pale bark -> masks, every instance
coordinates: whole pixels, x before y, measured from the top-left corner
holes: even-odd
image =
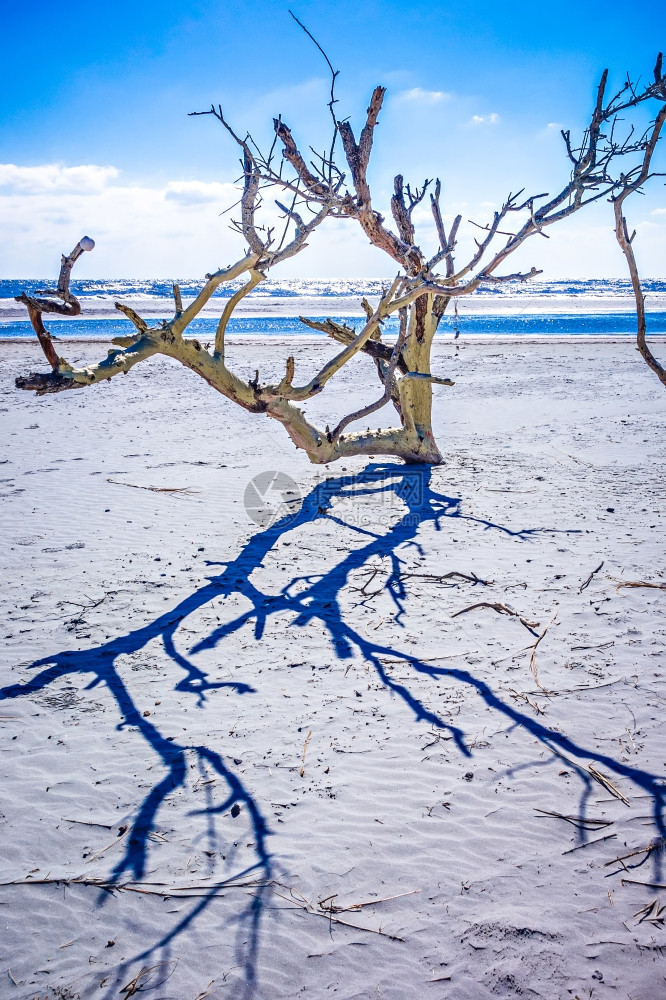
[[[616,238],[627,262],[636,305],[637,327],[637,348],[650,369],[655,373],[663,385],[666,386],[666,369],[653,354],[646,341],[646,325],[645,302],[636,259],[633,248],[633,241],[636,234],[629,235],[626,219],[623,214],[623,205],[628,196],[634,192],[640,190],[651,176],[651,164],[663,127],[666,122],[666,102],[656,118],[649,133],[640,169],[634,177],[622,175],[623,189],[613,199]],[[655,69],[655,77],[658,81],[661,77],[661,56]],[[663,87],[663,96],[666,101],[666,87]]]

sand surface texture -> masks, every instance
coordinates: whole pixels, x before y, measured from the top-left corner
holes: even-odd
[[[457,379],[455,389],[438,388],[435,424],[447,464],[431,470],[376,458],[315,469],[293,448],[279,424],[242,412],[182,367],[156,358],[109,385],[40,399],[13,389],[14,376],[45,366],[33,347],[4,344],[0,364],[0,489],[2,656],[0,737],[2,751],[0,996],[4,998],[147,998],[262,1000],[300,997],[381,1000],[483,1000],[518,997],[655,1000],[666,995],[666,884],[663,813],[666,798],[664,484],[666,394],[629,343],[453,344],[439,345],[433,370]],[[308,375],[328,343],[233,345],[227,357],[246,376],[282,374],[284,355],[295,350],[297,377]],[[310,407],[323,423],[378,393],[372,363],[360,357]],[[100,346],[75,345],[69,359],[99,357]]]

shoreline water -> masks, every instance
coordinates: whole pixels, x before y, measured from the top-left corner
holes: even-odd
[[[495,297],[485,294],[476,294],[460,299],[458,305],[460,315],[518,316],[523,315],[576,315],[583,313],[591,315],[631,313],[635,311],[635,302],[632,295],[506,295]],[[326,315],[360,317],[364,315],[359,296],[306,296],[293,297],[259,296],[241,301],[234,312],[236,317],[257,317],[294,318],[300,315]],[[98,296],[81,296],[82,318],[100,320],[119,317],[115,302],[118,298],[140,314],[151,318],[161,318],[173,315],[172,303],[167,296],[119,295],[112,299]],[[25,307],[12,299],[0,297],[0,321],[25,319]],[[651,313],[666,311],[666,293],[649,291],[646,295],[646,312]],[[201,311],[200,317],[217,317],[228,298],[215,295]],[[54,314],[48,320],[59,322],[67,320]]]
[[[521,334],[507,335],[480,334],[460,336],[457,340],[452,334],[436,334],[436,343],[443,345],[448,343],[462,347],[474,344],[495,344],[505,346],[513,344],[527,345],[548,344],[566,345],[585,344],[629,344],[635,336],[629,333],[620,335],[607,334],[591,335],[554,334],[550,335]],[[279,334],[268,335],[256,334],[228,335],[226,339],[227,344],[242,346],[256,344],[269,343],[273,346],[310,345],[330,342],[325,334],[315,335],[297,334],[286,336]],[[113,344],[110,336],[89,337],[59,337],[53,338],[56,344],[79,345],[94,345]],[[11,345],[39,345],[35,336],[4,337],[0,334],[0,344]],[[661,345],[666,344],[666,334],[649,334],[647,338],[651,344]],[[197,339],[192,336],[184,339]]]

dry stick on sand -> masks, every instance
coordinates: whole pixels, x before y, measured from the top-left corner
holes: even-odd
[[[576,761],[566,755],[556,748],[552,746],[550,748],[552,752],[576,768],[583,771],[588,774],[602,785],[608,791],[615,797],[621,800],[628,806],[630,805],[629,801],[610,780],[607,776],[600,772],[590,764],[588,768],[578,761]]]
[[[550,693],[544,688],[539,679],[536,657],[536,651],[538,646],[545,636],[551,625],[556,621],[557,616],[556,614],[538,637],[535,643],[533,644],[530,659],[530,668],[531,670],[538,688],[542,690],[546,694]]]
[[[79,885],[100,888],[111,892],[120,891],[131,892],[139,894],[159,896],[165,898],[204,898],[210,895],[212,890],[240,888],[254,888],[267,886],[273,883],[257,880],[252,880],[241,882],[225,882],[187,886],[174,886],[167,888],[158,888],[163,883],[149,883],[137,882],[115,883],[104,878],[80,876],[66,877],[22,878],[0,883],[2,887],[18,885],[62,885],[66,886]]]
[[[581,585],[579,589],[579,593],[586,589],[595,575],[595,574],[599,572],[604,565],[604,561],[602,561],[597,568],[593,570],[585,581]]]
[[[644,853],[648,856],[655,850],[663,850],[666,846],[666,840],[660,837],[647,846],[635,850],[606,862],[604,866],[607,867],[617,863],[621,863],[626,860]]]
[[[586,829],[590,828],[595,829],[601,827],[606,827],[613,824],[613,820],[595,819],[581,816],[567,815],[556,812],[544,810],[535,807],[535,811],[547,817],[558,818],[566,821],[573,825]]]
[[[439,582],[456,577],[474,584],[478,583],[487,586],[491,585],[495,582],[482,579],[473,573],[470,575],[456,571],[452,571],[448,573],[437,575],[433,574],[415,573],[408,573],[400,574],[400,579],[404,580],[412,578],[419,578]]]
[[[621,878],[621,884],[623,885],[630,884],[634,885],[638,885],[646,887],[662,889],[666,889],[666,884],[662,883],[648,882],[624,878]]]
[[[307,735],[305,738],[302,756],[302,765],[300,769],[300,778],[304,777],[305,765],[306,753],[308,745],[310,739],[312,734],[312,730],[309,730]]]
[[[452,571],[445,574],[431,574],[411,572],[398,574],[400,581],[416,578],[439,583],[455,578],[467,581],[475,585],[480,584],[487,586],[492,585],[494,581],[481,579],[474,572],[470,575],[456,571]],[[370,594],[366,594],[366,589],[374,579],[382,567],[376,567],[368,568],[363,572],[370,573],[369,577],[362,588],[354,587],[350,589],[358,591],[366,596],[370,597],[380,593],[384,586]],[[455,586],[455,584],[451,584],[448,586]]]
[[[655,899],[641,908],[634,914],[634,918],[640,916],[639,924],[645,921],[654,924],[663,926],[666,922],[666,905],[660,904],[659,899]]]
[[[386,897],[362,902],[345,906],[339,906],[333,902],[337,897],[337,893],[324,899],[318,900],[318,906],[327,913],[333,913],[357,911],[362,908],[393,900],[407,896],[420,893],[422,890],[418,889]],[[323,905],[328,903],[330,905]]]
[[[460,615],[478,608],[489,608],[499,613],[508,615],[517,618],[524,627],[535,636],[534,630],[540,623],[536,621],[530,621],[522,617],[519,613],[502,603],[480,602],[454,613],[451,617],[454,618]],[[551,693],[540,683],[536,658],[536,649],[545,636],[549,628],[556,621],[555,615],[542,632],[538,635],[534,644],[526,649],[531,649],[530,667],[536,683],[539,689],[546,694]]]
[[[623,587],[639,588],[666,589],[666,583],[658,583],[638,581],[617,581],[614,577],[614,580],[617,584],[616,591]]]
[[[617,837],[617,834],[610,834],[599,838],[579,844],[561,853],[563,856],[588,847]]]
[[[295,904],[294,908],[298,908],[310,914],[322,917],[330,922],[335,923],[354,929],[377,934],[385,937],[391,940],[403,942],[405,939],[385,932],[380,929],[370,928],[350,923],[335,916],[330,911],[315,908],[312,903],[305,898],[297,889],[290,888],[290,896],[285,896],[279,893],[275,894],[289,903]]]
[[[107,477],[107,482],[118,485],[121,485],[133,488],[142,489],[156,492],[174,494],[185,494],[190,495],[198,492],[186,487],[165,487],[145,486],[118,481],[108,478]]]
[[[537,621],[530,621],[524,618],[517,612],[506,605],[501,603],[483,602],[479,602],[458,611],[450,616],[453,618],[479,608],[489,608],[501,614],[505,614],[517,618],[526,629],[534,634],[534,630],[540,623]]]
[[[146,988],[150,989],[165,982],[172,975],[179,961],[178,960],[161,962],[151,967],[143,967],[135,977],[118,992],[125,995],[125,1000],[129,1000],[129,998],[140,992],[144,992]],[[151,986],[148,985],[147,977],[156,970],[172,966],[171,970],[160,983],[155,983]]]

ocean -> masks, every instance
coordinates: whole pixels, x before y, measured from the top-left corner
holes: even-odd
[[[636,330],[632,291],[628,280],[598,280],[536,281],[487,287],[461,300],[459,318],[447,313],[440,325],[440,336],[490,336],[634,336]],[[297,319],[300,314],[319,321],[327,316],[359,329],[362,325],[361,297],[376,301],[387,282],[358,279],[268,279],[244,299],[228,327],[229,334],[274,336],[317,335]],[[133,331],[131,323],[119,314],[114,305],[118,299],[131,306],[152,324],[173,316],[172,284],[177,280],[185,303],[202,288],[202,279],[85,279],[72,282],[71,289],[81,302],[83,315],[73,320],[46,316],[47,324],[59,339],[108,339]],[[52,279],[0,279],[0,339],[33,336],[24,307],[13,299],[23,291],[33,294],[53,284]],[[204,339],[212,338],[224,303],[242,283],[237,281],[219,288],[201,315],[188,328],[187,335]],[[666,280],[654,279],[643,281],[648,310],[647,334],[666,335]],[[397,320],[391,318],[384,328],[388,336],[397,329]]]

